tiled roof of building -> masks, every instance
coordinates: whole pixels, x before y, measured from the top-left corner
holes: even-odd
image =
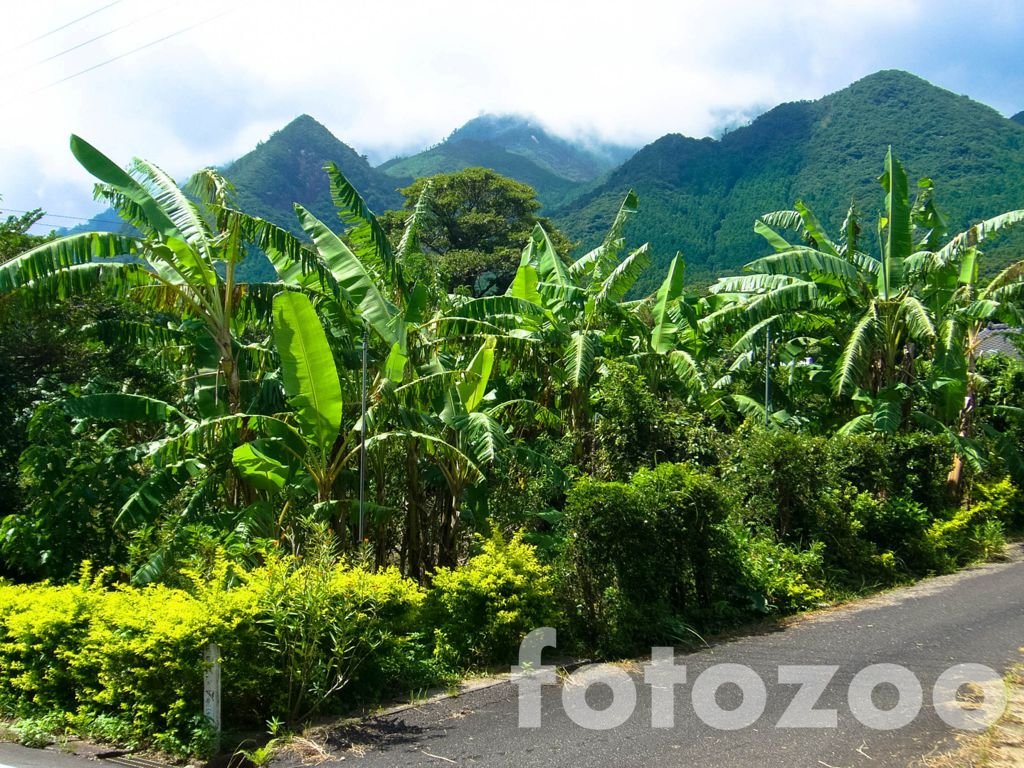
[[[1016,359],[1022,359],[1021,352],[1013,342],[1012,337],[1021,335],[1022,328],[1012,328],[1003,324],[995,324],[982,330],[979,334],[978,355],[1003,354]]]

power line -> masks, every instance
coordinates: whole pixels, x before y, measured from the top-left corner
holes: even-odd
[[[201,21],[178,30],[170,34],[87,68],[42,87],[32,93],[38,93],[90,72],[166,41],[224,16],[230,12],[231,8]]]
[[[87,222],[92,221],[99,223],[124,223],[119,219],[102,219],[94,217],[85,217],[69,215],[56,214],[43,211],[43,218],[52,218],[81,221]],[[34,213],[42,209],[27,210],[7,208],[8,207],[0,207],[0,214],[25,214]]]
[[[25,67],[18,72],[23,72],[28,69],[48,62],[91,44],[102,39],[134,25],[142,21],[145,21],[165,11],[168,6],[164,5],[155,12],[146,16],[140,17],[64,50],[47,57]]]
[[[13,50],[20,50],[34,43],[99,13],[121,2],[121,0],[113,0],[113,1],[82,16],[64,24],[18,46]]]

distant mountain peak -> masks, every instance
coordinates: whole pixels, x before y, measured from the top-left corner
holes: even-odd
[[[468,121],[462,126],[453,131],[445,141],[450,142],[469,139],[497,139],[514,133],[527,134],[539,133],[560,141],[566,141],[552,135],[538,122],[524,115],[512,113],[484,113]]]
[[[637,285],[640,291],[657,289],[659,272],[678,249],[686,255],[689,274],[707,280],[765,254],[764,244],[752,229],[755,218],[768,211],[790,208],[796,199],[803,199],[833,232],[840,226],[852,198],[868,218],[878,214],[878,177],[887,148],[891,145],[912,181],[924,175],[935,179],[938,204],[955,232],[978,220],[1019,206],[1024,194],[1024,143],[1017,128],[995,109],[900,70],[884,70],[819,99],[779,105],[715,141],[667,135],[643,148],[605,180],[552,214],[555,221],[584,247],[595,245],[603,234],[602,223],[630,188],[640,196],[640,215],[631,220],[630,235],[638,242],[650,240],[653,266]],[[997,265],[1010,249],[994,243],[987,255]]]
[[[339,139],[324,125],[308,114],[302,114],[292,120],[283,127],[272,134],[269,140],[281,140],[298,141],[306,143],[314,141],[328,145],[335,145],[353,151],[349,145]]]
[[[537,191],[539,199],[547,206],[556,206],[565,202],[585,184],[593,183],[633,154],[636,149],[595,141],[558,136],[533,117],[512,113],[485,113],[473,118],[455,130],[441,143],[411,156],[396,158],[381,165],[379,169],[396,176],[429,176],[439,173],[450,173],[467,167],[483,166],[530,185]]]
[[[868,75],[846,87],[854,87],[861,83],[878,83],[885,82],[924,85],[930,87],[938,87],[928,81],[908,71],[896,69],[885,69]]]
[[[1020,124],[1024,125],[1024,111],[1020,111],[1009,119]]]

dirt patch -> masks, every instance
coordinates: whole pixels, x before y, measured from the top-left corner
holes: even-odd
[[[914,764],[911,768],[1024,768],[1024,665],[1016,667],[1006,678],[1007,688],[1007,708],[1000,720],[982,734],[961,737],[959,747],[954,751],[938,756],[932,756]]]

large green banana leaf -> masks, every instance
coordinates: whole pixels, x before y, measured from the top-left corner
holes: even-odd
[[[274,338],[281,360],[281,369],[285,390],[294,408],[301,431],[308,441],[316,447],[322,457],[327,458],[341,427],[343,401],[337,370],[326,336],[310,300],[303,293],[283,292],[274,298]]]

